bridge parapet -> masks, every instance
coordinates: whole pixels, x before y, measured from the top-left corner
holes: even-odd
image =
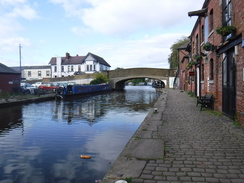
[[[168,69],[150,68],[131,68],[127,69],[122,69],[106,71],[109,79],[110,84],[113,89],[123,89],[125,81],[136,78],[148,78],[155,79],[159,80],[164,81],[166,87],[169,88],[170,79],[174,78],[176,74],[176,70],[174,69]]]
[[[168,69],[150,68],[131,68],[127,69],[122,69],[106,71],[108,72],[108,77],[110,78],[114,78],[128,76],[142,76],[146,75],[153,76],[161,76],[170,77],[174,77],[176,73],[176,70],[174,69]]]

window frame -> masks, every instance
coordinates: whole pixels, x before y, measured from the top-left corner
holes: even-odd
[[[209,21],[208,16],[205,16],[204,21],[204,42],[207,43],[208,42],[209,32]]]
[[[41,77],[42,75],[41,71],[38,71],[38,77]]]
[[[46,76],[50,76],[50,71],[48,70],[46,70]]]
[[[202,25],[201,28],[201,42],[202,44],[205,40],[204,27],[204,25]]]
[[[211,57],[209,64],[209,80],[214,80],[214,61]]]
[[[223,20],[223,25],[232,25],[232,17],[231,19],[232,15],[232,1],[230,0],[223,0],[222,14]]]
[[[213,9],[211,9],[209,13],[209,32],[210,34],[212,30],[213,32],[214,27],[214,23],[213,12],[214,14]]]
[[[195,47],[196,51],[195,49],[196,53],[199,53],[199,46],[200,48],[199,41],[199,35],[197,34],[195,39],[196,43],[196,49]]]
[[[201,64],[201,81],[204,81],[204,64]]]

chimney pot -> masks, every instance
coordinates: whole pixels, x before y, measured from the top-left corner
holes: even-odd
[[[66,53],[66,59],[69,59],[70,57],[70,55],[67,51]]]

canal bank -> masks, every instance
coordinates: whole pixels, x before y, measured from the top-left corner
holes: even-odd
[[[242,128],[234,126],[232,120],[225,116],[206,110],[200,111],[200,107],[196,107],[196,99],[189,96],[185,93],[178,90],[169,90],[165,89],[154,106],[138,129],[114,163],[105,176],[102,183],[114,183],[118,180],[126,180],[131,183],[152,183],[175,182],[244,182],[244,134]]]
[[[41,102],[50,100],[54,100],[56,96],[56,94],[54,93],[49,93],[51,94],[37,95],[30,95],[32,94],[26,95],[20,95],[5,97],[0,99],[0,107],[15,105],[22,104],[30,103],[35,102]]]
[[[164,142],[160,135],[160,128],[162,128],[162,121],[163,111],[165,110],[166,104],[167,93],[164,89],[161,95],[158,99],[154,106],[149,112],[144,120],[130,140],[115,162],[105,176],[102,182],[105,183],[113,183],[117,180],[120,180],[130,178],[135,178],[140,176],[144,169],[148,161],[151,160],[162,159],[164,156]]]

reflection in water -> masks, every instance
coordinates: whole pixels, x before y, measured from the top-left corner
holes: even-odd
[[[4,132],[2,131],[9,131],[11,129],[20,128],[22,125],[22,108],[21,106],[18,106],[14,107],[10,107],[0,108],[0,134]]]
[[[57,102],[54,109],[54,113],[53,115],[54,119],[58,119],[58,121],[62,121],[63,119],[69,123],[71,123],[73,118],[78,119],[83,119],[81,118],[87,119],[88,122],[94,122],[95,118],[103,115],[103,111],[101,105],[102,105],[101,101],[101,97],[97,97],[95,96],[89,100],[86,101],[85,99],[78,99],[72,98],[66,101],[62,100],[57,101]],[[107,96],[102,96],[105,97]]]
[[[0,182],[14,182],[18,183],[41,182],[56,182],[93,182],[97,179],[102,179],[108,169],[117,157],[140,124],[146,116],[148,109],[150,109],[158,96],[154,89],[140,86],[127,88],[124,92],[113,92],[100,95],[79,97],[72,97],[66,100],[52,101],[0,109],[1,118],[0,125]],[[81,154],[91,155],[93,157],[88,160],[80,159]]]

